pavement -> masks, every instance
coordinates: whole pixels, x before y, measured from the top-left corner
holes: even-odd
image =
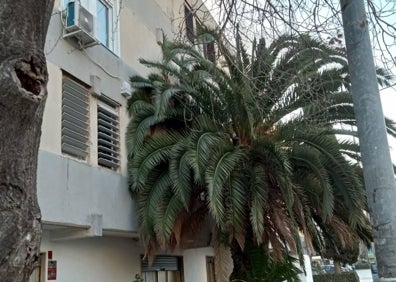
[[[360,282],[373,282],[372,273],[371,274],[371,269],[358,269],[360,270],[355,270],[357,273],[360,279]]]

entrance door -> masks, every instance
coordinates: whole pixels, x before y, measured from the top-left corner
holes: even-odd
[[[211,257],[207,256],[206,258],[206,262],[207,278],[207,282],[215,282],[215,270],[214,257]]]
[[[45,282],[45,269],[46,257],[46,253],[41,253],[39,259],[38,263],[34,269],[29,279],[29,282]]]

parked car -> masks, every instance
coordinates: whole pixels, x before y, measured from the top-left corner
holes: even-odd
[[[322,265],[321,268],[324,272],[329,273],[333,273],[335,272],[335,268],[333,264],[329,264],[331,265]]]
[[[371,263],[371,269],[373,280],[374,282],[378,281],[378,269],[377,264],[373,263],[372,265]]]

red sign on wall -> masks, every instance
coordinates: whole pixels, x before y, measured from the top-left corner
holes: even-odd
[[[49,259],[48,264],[47,279],[50,280],[56,280],[57,272],[57,262],[54,260],[50,260]]]

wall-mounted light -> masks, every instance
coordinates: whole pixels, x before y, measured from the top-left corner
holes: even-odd
[[[126,81],[122,81],[121,90],[121,95],[128,99],[129,98],[132,96],[132,91],[130,83]]]

